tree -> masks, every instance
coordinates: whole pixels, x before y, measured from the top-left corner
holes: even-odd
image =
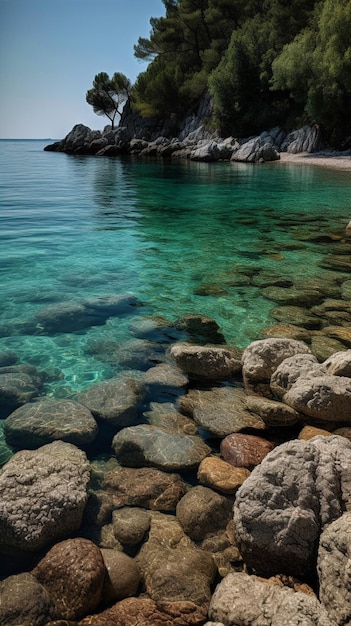
[[[121,117],[124,104],[129,97],[131,89],[131,84],[129,80],[124,74],[117,72],[110,78],[107,73],[101,72],[94,77],[93,86],[86,94],[86,100],[93,108],[94,112],[98,115],[105,115],[111,122],[112,128],[114,128],[114,122],[117,113]]]

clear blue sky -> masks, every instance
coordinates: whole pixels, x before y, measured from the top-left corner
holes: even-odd
[[[63,138],[76,123],[83,123],[94,129],[101,129],[108,122],[107,118],[96,116],[85,100],[86,91],[91,87],[95,74],[104,71],[111,75],[116,71],[124,73],[133,83],[139,73],[145,70],[147,65],[134,57],[133,48],[139,37],[148,37],[151,29],[150,18],[165,16],[165,8],[161,0],[0,0],[0,138]]]

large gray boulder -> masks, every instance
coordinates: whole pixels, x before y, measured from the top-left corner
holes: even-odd
[[[301,354],[296,354],[283,360],[278,366],[273,373],[270,380],[270,387],[274,395],[281,399],[285,394],[295,383],[300,377],[309,378],[320,375],[327,372],[312,353],[303,353]]]
[[[87,488],[90,477],[90,465],[84,452],[70,444],[58,440],[34,451],[24,450],[15,454],[0,472],[0,552],[19,551],[37,551],[48,545],[65,537],[79,528],[87,499]]]
[[[320,534],[326,526],[341,516],[343,511],[351,509],[351,442],[345,438],[337,436],[324,437],[318,436],[308,441],[294,440],[280,445],[267,455],[260,465],[256,467],[238,490],[234,507],[234,517],[240,550],[245,561],[256,573],[267,576],[279,573],[289,574],[299,577],[305,577],[315,564],[315,556]]]
[[[98,430],[97,424],[90,411],[80,404],[69,400],[57,400],[46,398],[35,402],[26,404],[15,411],[5,420],[4,431],[7,443],[17,449],[36,448],[56,440],[62,440],[82,447],[92,442],[96,437]]]
[[[345,513],[338,519],[329,525],[322,533],[320,540],[318,555],[318,570],[320,586],[320,599],[328,614],[330,619],[338,625],[346,624],[350,624],[351,618],[351,580],[350,575],[351,545],[350,541],[351,533],[351,511]]]
[[[281,146],[281,152],[285,151],[296,154],[302,152],[306,152],[310,153],[318,151],[322,148],[322,142],[319,128],[316,125],[312,126],[307,125],[291,132],[286,136]]]
[[[324,609],[316,597],[300,592],[296,592],[292,589],[264,582],[254,576],[250,576],[245,573],[240,572],[236,573],[229,573],[218,585],[212,597],[208,613],[211,622],[207,622],[204,626],[255,626],[336,626],[329,619]]]
[[[347,377],[323,374],[310,378],[299,378],[283,397],[283,401],[298,411],[308,416],[310,421],[334,423],[351,423],[351,378]]]
[[[304,342],[292,339],[284,338],[269,338],[255,341],[254,341],[244,350],[242,358],[244,380],[250,383],[265,382],[269,382],[272,374],[285,359],[296,354],[311,354],[311,350]]]
[[[175,471],[196,468],[205,457],[210,453],[211,449],[197,436],[168,432],[162,429],[149,425],[143,424],[123,429],[115,435],[111,444],[118,460],[122,465],[136,468],[146,466],[150,466],[169,471]]]

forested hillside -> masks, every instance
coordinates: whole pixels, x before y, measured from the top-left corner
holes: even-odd
[[[166,10],[164,16],[151,19],[150,38],[140,38],[135,48],[135,57],[150,61],[146,71],[138,76],[133,92],[133,107],[143,115],[178,120],[194,111],[203,95],[209,90],[214,100],[214,119],[210,122],[225,135],[250,135],[278,124],[289,128],[306,123],[319,123],[330,142],[341,147],[351,144],[351,0],[162,0]]]

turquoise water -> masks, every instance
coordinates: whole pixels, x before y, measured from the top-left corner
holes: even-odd
[[[275,323],[269,313],[275,304],[262,296],[259,289],[248,284],[250,275],[266,269],[286,278],[323,276],[323,270],[317,264],[328,251],[326,247],[304,241],[304,234],[342,229],[351,217],[351,174],[307,165],[266,164],[262,166],[228,163],[206,164],[73,156],[42,151],[47,141],[4,141],[0,142],[0,201],[1,233],[0,262],[1,284],[0,351],[14,351],[20,360],[52,373],[53,379],[47,392],[54,394],[78,390],[97,380],[103,380],[132,365],[125,359],[123,363],[102,356],[102,346],[114,346],[116,353],[128,353],[130,342],[135,341],[132,325],[145,316],[158,315],[173,321],[186,313],[201,313],[216,319],[228,343],[244,347],[259,337],[262,327]],[[89,327],[70,333],[33,334],[26,331],[27,324],[44,308],[62,303],[82,302],[89,298],[107,298],[126,293],[135,295],[142,306],[127,315],[109,317],[103,325]]]

